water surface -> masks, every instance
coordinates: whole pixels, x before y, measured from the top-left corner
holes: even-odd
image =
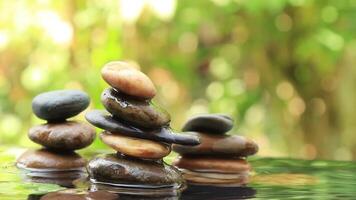
[[[328,161],[320,161],[322,160],[311,161],[277,158],[254,158],[249,160],[254,169],[250,182],[246,187],[223,187],[203,186],[189,185],[187,189],[182,193],[180,197],[168,198],[166,199],[202,199],[206,200],[233,199],[356,199],[356,162]],[[66,188],[55,184],[35,183],[25,177],[23,173],[14,166],[15,157],[22,152],[22,149],[0,149],[0,199],[3,200],[39,199],[43,195],[48,193],[66,189]],[[76,185],[81,190],[86,191],[88,187],[84,182]],[[84,157],[92,157],[97,152],[85,152]],[[136,199],[122,194],[120,199]],[[139,199],[147,199],[145,198],[136,198]]]

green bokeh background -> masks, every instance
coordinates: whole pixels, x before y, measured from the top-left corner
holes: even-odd
[[[100,94],[107,85],[100,77],[100,69],[106,63],[113,60],[126,60],[138,65],[154,82],[159,92],[154,100],[172,114],[172,126],[177,132],[188,117],[200,113],[215,112],[231,114],[235,119],[235,127],[231,134],[245,135],[257,141],[261,148],[259,156],[286,156],[309,159],[320,158],[326,159],[351,160],[356,158],[356,91],[356,41],[354,37],[356,32],[356,0],[267,0],[209,0],[203,1],[181,0],[92,0],[88,1],[76,0],[51,1],[47,0],[0,1],[0,145],[32,147],[37,146],[28,139],[26,133],[29,127],[43,122],[31,114],[31,100],[35,95],[44,91],[67,88],[83,89],[92,97],[90,109],[101,108]],[[106,148],[98,139],[90,148],[99,150]],[[76,119],[84,120],[83,114]]]

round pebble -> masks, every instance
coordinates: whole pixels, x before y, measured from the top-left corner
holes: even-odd
[[[115,61],[116,62],[111,62],[105,65],[102,69],[101,73],[104,80],[110,85],[126,94],[142,98],[149,99],[153,98],[156,94],[156,90],[154,85],[150,79],[146,75],[129,64],[125,62]]]
[[[104,183],[128,185],[135,185],[153,187],[170,187],[176,185],[181,185],[184,181],[179,171],[175,168],[158,161],[149,160],[145,160],[130,158],[123,156],[112,154],[107,155],[102,155],[97,157],[90,161],[87,168],[92,182],[97,183]]]
[[[105,131],[100,135],[100,139],[106,144],[115,150],[123,154],[134,157],[148,159],[160,159],[168,155],[171,151],[170,145],[167,145],[149,140],[129,137],[115,133],[116,134],[112,134],[106,131]]]
[[[127,136],[145,139],[161,142],[169,143],[173,143],[185,145],[195,145],[199,144],[199,139],[195,136],[191,136],[183,134],[173,134],[169,128],[165,127],[160,128],[156,130],[145,130],[135,127],[131,126],[116,118],[113,118],[111,115],[104,111],[96,110],[88,111],[85,116],[88,122],[89,122],[95,126],[108,131],[112,133],[119,133]]]
[[[17,166],[21,168],[39,169],[50,170],[69,170],[81,168],[86,165],[86,160],[79,155],[73,152],[55,152],[45,149],[41,149],[39,150],[28,150],[17,159]]]
[[[80,149],[84,148],[88,146],[94,141],[96,134],[94,128],[88,124],[80,122],[71,121],[67,121],[63,123],[49,123],[32,127],[29,131],[28,136],[32,141],[48,148],[60,150],[73,150]]]
[[[253,155],[257,153],[259,148],[257,144],[252,140],[242,136],[234,135],[219,135],[205,134],[194,132],[189,132],[189,134],[199,137],[201,142],[199,145],[193,146],[173,145],[173,150],[180,154],[187,155],[187,154],[196,155],[223,155],[241,157],[245,157]]]
[[[250,166],[246,160],[238,158],[234,158],[214,157],[208,157],[204,156],[194,157],[182,156],[184,157],[178,157],[173,163],[173,165],[178,167],[179,168],[186,169],[194,171],[217,172],[226,173],[245,173],[249,171],[251,167]]]
[[[87,94],[81,91],[77,90],[56,90],[58,91],[53,91],[42,93],[38,95],[33,99],[32,104],[32,108],[35,115],[40,118],[49,121],[62,121],[68,118],[74,117],[87,108],[89,104],[90,100]]]
[[[148,129],[155,129],[164,126],[168,126],[170,119],[170,115],[164,110],[158,107],[146,100],[139,100],[128,96],[112,88],[107,88],[109,89],[104,90],[101,97],[102,102],[107,111],[108,111],[115,116],[127,122],[132,125]]]
[[[233,119],[230,117],[226,115],[222,114],[201,114],[203,115],[198,115],[189,119],[184,125],[182,130],[185,131],[192,131],[208,133],[213,134],[223,134],[231,130],[233,126]]]

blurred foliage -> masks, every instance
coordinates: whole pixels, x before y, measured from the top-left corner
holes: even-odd
[[[66,88],[77,88],[88,92],[92,99],[91,108],[101,108],[100,93],[108,85],[100,78],[100,68],[110,60],[129,60],[140,65],[142,70],[152,78],[159,92],[155,100],[172,114],[172,127],[178,131],[189,116],[199,113],[214,112],[230,113],[237,120],[234,132],[246,135],[256,140],[261,147],[260,156],[290,156],[310,159],[321,158],[346,160],[356,158],[355,112],[356,60],[356,41],[354,37],[356,30],[356,1],[348,0],[333,1],[329,0],[209,0],[205,1],[173,0],[124,0],[118,1],[100,0],[67,0],[61,1],[39,0],[0,1],[0,144],[30,146],[35,146],[27,137],[26,132],[33,124],[44,123],[31,113],[31,99],[38,93],[50,90]],[[105,148],[99,140],[91,148]],[[81,114],[78,119],[85,120]]]

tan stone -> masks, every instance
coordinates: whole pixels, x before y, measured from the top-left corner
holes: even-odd
[[[117,133],[112,134],[106,131],[104,131],[100,136],[101,140],[115,150],[125,155],[141,158],[150,159],[160,159],[168,155],[171,151],[170,145],[168,145],[148,140],[136,138],[124,136]]]
[[[50,169],[57,170],[66,170],[80,168],[86,166],[86,160],[79,155],[73,152],[62,152],[60,153],[51,151],[44,149],[38,150],[28,150],[17,159],[17,166],[22,168],[45,169],[52,170]]]
[[[150,79],[146,75],[129,64],[125,62],[115,61],[116,62],[111,62],[105,65],[101,71],[102,77],[108,84],[126,94],[147,99],[153,98],[156,94],[156,90],[154,85]]]
[[[220,172],[225,173],[223,172],[242,173],[247,172],[250,170],[250,166],[247,162],[246,160],[238,158],[229,158],[207,157],[202,156],[204,157],[199,156],[201,157],[178,157],[173,163],[173,165],[177,166],[179,168],[186,169],[194,171]]]

